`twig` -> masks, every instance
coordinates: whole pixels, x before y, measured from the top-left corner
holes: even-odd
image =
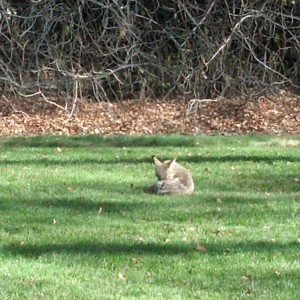
[[[189,115],[198,111],[202,104],[202,103],[209,102],[218,102],[222,99],[218,98],[216,99],[191,99],[189,102],[188,108],[186,114],[187,115]]]

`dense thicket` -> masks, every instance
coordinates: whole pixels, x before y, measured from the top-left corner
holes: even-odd
[[[47,98],[51,95],[61,95],[66,99],[75,100],[80,96],[92,96],[99,100],[139,97],[164,96],[173,92],[189,94],[189,98],[209,98],[242,96],[254,98],[282,87],[299,85],[300,73],[300,1],[284,0],[255,1],[251,0],[95,0],[52,0],[46,1],[34,0],[0,0],[0,89],[2,96],[12,93],[23,96],[40,95]]]

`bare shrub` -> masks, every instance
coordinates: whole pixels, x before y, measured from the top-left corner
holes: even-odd
[[[240,96],[247,98],[256,98],[264,94],[274,93],[280,88],[299,85],[300,57],[300,6],[297,1],[281,0],[262,1],[238,0],[209,1],[199,0],[158,0],[154,1],[140,0],[82,0],[16,1],[0,0],[0,88],[3,94],[12,93],[16,96],[30,97],[38,95],[68,111],[72,116],[79,98],[90,96],[99,100],[122,99],[126,98],[164,96],[173,92],[187,94],[189,98],[200,99],[219,99]],[[58,99],[64,99],[65,104],[61,103]]]

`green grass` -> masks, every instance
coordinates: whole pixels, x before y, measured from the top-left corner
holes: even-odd
[[[132,136],[109,137],[90,136],[80,137],[0,138],[0,299],[197,299],[299,299],[300,271],[300,138],[259,136],[226,137],[172,136],[136,137]],[[178,161],[192,171],[196,186],[196,192],[190,196],[160,196],[144,194],[143,189],[155,181],[151,157],[154,154],[161,158],[177,157]]]

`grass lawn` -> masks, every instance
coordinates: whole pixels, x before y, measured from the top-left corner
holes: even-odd
[[[69,137],[0,138],[0,299],[224,299],[299,299],[300,275],[300,137],[251,136],[233,137],[193,137],[172,135],[156,137],[101,137],[97,136]],[[197,191],[192,196],[161,196],[144,194],[143,189],[155,181],[154,170],[151,160],[153,153],[162,159],[176,157],[177,161],[192,171]]]

